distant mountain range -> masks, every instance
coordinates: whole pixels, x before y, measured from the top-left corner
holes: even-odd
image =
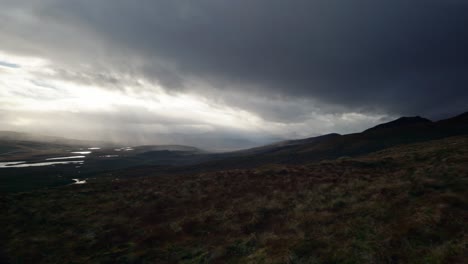
[[[435,122],[421,117],[405,117],[370,128],[360,133],[343,135],[331,134],[296,140],[289,140],[244,150],[220,153],[211,153],[191,146],[175,145],[118,146],[103,142],[75,140],[57,137],[39,136],[25,133],[9,132],[0,132],[0,162],[16,161],[41,162],[53,158],[70,156],[73,151],[86,151],[84,162],[78,169],[73,165],[20,168],[1,168],[2,182],[0,186],[0,192],[25,191],[68,184],[74,178],[98,178],[110,175],[122,178],[144,176],[158,176],[220,171],[234,169],[253,169],[266,166],[304,164],[324,160],[331,160],[343,157],[356,157],[395,146],[426,141],[460,135],[468,135],[468,112],[455,117]]]
[[[428,141],[453,136],[468,134],[468,112],[460,115],[447,119],[434,122],[428,119],[417,116],[415,117],[402,117],[393,121],[375,126],[360,133],[356,133],[344,135],[336,134],[329,134],[305,139],[285,141],[250,149],[227,153],[218,155],[214,160],[196,166],[203,170],[208,169],[216,169],[245,168],[258,166],[264,164],[295,164],[337,158],[347,156],[358,156],[398,145]]]
[[[164,151],[185,152],[197,153],[201,153],[205,152],[205,151],[195,147],[190,146],[178,145],[147,145],[145,146],[140,146],[133,148],[136,150],[140,152],[145,152]]]
[[[103,142],[72,140],[55,137],[40,137],[24,133],[8,132],[0,132],[0,158],[7,161],[39,159],[59,156],[71,148],[91,146],[99,146],[103,148],[87,156],[85,165],[81,169],[82,173],[86,172],[90,176],[105,171],[123,170],[120,175],[130,175],[165,174],[252,168],[270,164],[300,164],[323,160],[330,160],[342,157],[355,157],[395,146],[405,144],[421,142],[455,136],[468,134],[468,112],[451,118],[434,122],[422,117],[402,117],[393,121],[375,126],[362,132],[344,135],[336,134],[331,134],[296,140],[289,140],[263,146],[238,151],[219,153],[211,153],[191,146],[175,145],[135,146],[129,151],[116,152],[120,147]],[[52,174],[56,173],[57,168],[46,169]],[[20,172],[14,171],[15,175]],[[21,174],[26,170],[22,169]]]
[[[0,142],[4,143],[5,142],[13,142],[17,143],[24,142],[29,142],[46,143],[58,145],[81,146],[83,147],[86,146],[90,147],[95,146],[114,146],[111,143],[102,141],[84,140],[71,139],[62,137],[51,136],[41,135],[31,133],[8,131],[0,131]]]

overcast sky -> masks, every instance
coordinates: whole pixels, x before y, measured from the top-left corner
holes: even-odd
[[[0,0],[0,130],[24,131],[84,139],[102,139],[131,144],[155,144],[178,143],[213,149],[231,149],[248,147],[286,138],[301,138],[333,132],[343,133],[358,132],[378,123],[403,115],[422,115],[433,120],[468,111],[468,1],[458,0],[315,0],[240,0],[236,1],[210,0]]]

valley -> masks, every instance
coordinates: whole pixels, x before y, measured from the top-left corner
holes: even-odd
[[[3,151],[0,172],[0,206],[6,213],[0,217],[0,238],[4,245],[0,258],[15,263],[291,263],[462,263],[466,256],[468,208],[468,122],[466,114],[435,122],[418,118],[402,118],[358,133],[346,135],[333,134],[312,138],[288,141],[235,152],[213,153],[187,146],[135,146],[55,144],[26,141],[9,141],[8,151]]]
[[[466,256],[466,236],[468,172],[468,137],[462,136],[391,148],[356,158],[344,158],[294,165],[271,165],[260,168],[243,170],[224,170],[215,172],[159,176],[147,169],[144,177],[129,179],[117,179],[104,176],[80,185],[71,185],[54,189],[3,196],[0,202],[7,214],[1,217],[2,234],[5,239],[5,254],[16,260],[39,263],[75,262],[162,263],[315,263],[345,262],[350,263],[376,262],[429,263],[462,263]],[[46,251],[55,254],[42,254]]]

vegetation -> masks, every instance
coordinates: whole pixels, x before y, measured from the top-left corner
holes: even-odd
[[[265,165],[257,169],[219,171],[196,174],[151,177],[151,170],[146,171],[148,177],[135,179],[115,179],[104,175],[84,185],[74,185],[54,189],[5,195],[1,197],[0,206],[3,212],[0,219],[4,259],[12,263],[461,263],[467,259],[468,181],[468,136],[462,136],[410,145],[403,145],[356,158],[345,157],[303,165]]]
[[[152,175],[151,176],[185,174],[192,174],[239,169],[245,170],[249,169],[254,170],[267,164],[275,164],[283,166],[299,165],[326,160],[330,160],[345,156],[356,157],[399,145],[434,140],[454,136],[468,135],[468,112],[458,116],[434,122],[418,117],[404,117],[366,130],[361,133],[347,134],[349,135],[330,134],[305,139],[284,141],[265,146],[240,151],[221,153],[210,153],[193,147],[176,145],[146,146],[133,147],[131,151],[120,151],[121,147],[111,146],[107,143],[101,142],[104,147],[86,156],[85,161],[78,169],[73,165],[62,165],[42,167],[20,168],[2,168],[0,176],[0,192],[12,192],[29,191],[69,184],[73,178],[87,179],[109,174],[117,175],[121,178]],[[22,160],[30,162],[40,162],[46,159],[70,155],[70,149],[79,149],[96,142],[81,141],[57,138],[51,138],[46,142],[24,141],[34,139],[33,135],[24,135],[10,132],[2,137],[4,133],[0,132],[0,149],[12,147],[17,150],[4,153],[0,153],[0,160],[5,161],[15,161]],[[70,142],[76,145],[65,145],[59,142]]]

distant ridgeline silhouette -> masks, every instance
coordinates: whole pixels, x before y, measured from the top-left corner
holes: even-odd
[[[364,131],[372,131],[380,129],[393,128],[401,127],[410,125],[421,124],[426,124],[433,123],[431,120],[417,116],[413,117],[402,117],[390,122],[377,125],[377,126],[370,128]]]
[[[265,164],[298,164],[302,163],[329,159],[333,159],[345,156],[357,156],[380,150],[398,145],[414,143],[454,136],[468,135],[468,111],[463,114],[447,119],[434,122],[428,119],[419,116],[411,117],[402,117],[390,122],[381,124],[359,133],[347,134],[348,135],[331,134],[304,139],[284,141],[269,145],[231,153],[226,159],[208,162],[200,165],[200,167],[217,169],[242,168],[253,167]]]

